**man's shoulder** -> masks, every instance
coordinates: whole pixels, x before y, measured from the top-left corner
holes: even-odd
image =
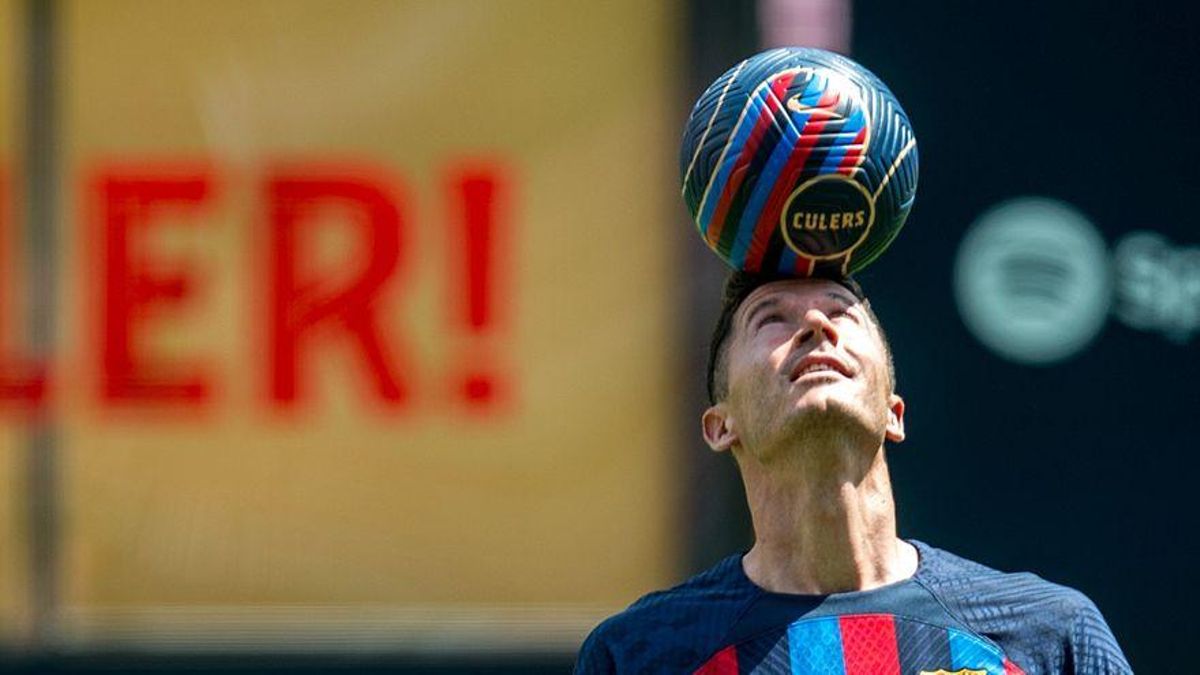
[[[753,587],[739,583],[737,572],[741,556],[735,555],[726,558],[707,570],[675,586],[649,593],[638,599],[621,612],[606,619],[594,631],[611,640],[619,640],[629,632],[650,629],[657,625],[667,625],[677,628],[691,622],[699,615],[720,616],[722,607],[733,609],[753,594]]]
[[[1003,608],[1033,612],[1048,619],[1060,619],[1095,610],[1095,605],[1087,596],[1074,588],[1049,581],[1031,572],[1005,572],[920,542],[914,542],[921,554],[923,563],[916,579],[944,600],[951,599],[959,603],[991,607],[993,611]]]
[[[581,649],[576,672],[608,672],[617,664],[633,672],[654,672],[656,664],[667,667],[691,663],[702,657],[707,646],[721,638],[735,619],[739,611],[755,594],[754,586],[741,582],[739,574],[741,555],[734,555],[723,560],[711,568],[673,587],[644,595],[621,612],[608,618],[593,630]]]
[[[913,542],[921,553],[923,562],[916,580],[923,585],[954,615],[972,629],[1000,643],[1011,656],[1029,672],[1076,672],[1119,673],[1129,672],[1129,667],[1106,622],[1094,602],[1079,590],[1046,580],[1031,572],[1003,572],[920,542]]]

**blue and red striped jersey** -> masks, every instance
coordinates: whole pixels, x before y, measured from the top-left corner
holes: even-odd
[[[586,640],[576,662],[576,675],[603,673],[693,673],[705,675],[773,674],[811,675],[1035,675],[1066,673],[1120,674],[1133,672],[1097,607],[1082,593],[1026,573],[1003,573],[914,540],[920,559],[917,572],[909,579],[873,590],[815,596],[772,593],[758,587],[743,573],[741,554],[730,556],[707,571],[674,588],[647,595],[597,627]]]

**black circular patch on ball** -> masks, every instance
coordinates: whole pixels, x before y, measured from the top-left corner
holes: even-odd
[[[864,241],[874,221],[875,211],[873,199],[863,186],[851,178],[840,174],[827,174],[809,180],[797,187],[788,198],[780,217],[781,230],[789,247],[801,256],[815,260],[837,258],[851,251]]]

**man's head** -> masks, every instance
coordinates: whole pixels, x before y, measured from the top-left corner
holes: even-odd
[[[849,433],[864,431],[897,440],[902,438],[903,401],[894,394],[895,374],[887,339],[860,286],[853,279],[790,279],[735,272],[726,284],[722,309],[710,346],[707,380],[711,406],[705,413],[705,437],[715,449],[724,449],[729,437],[735,443],[774,433],[795,433],[787,428],[795,421],[797,429],[814,432],[814,424],[831,424]]]

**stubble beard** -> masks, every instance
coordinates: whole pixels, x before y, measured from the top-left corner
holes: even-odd
[[[874,454],[882,444],[886,433],[886,395],[874,394],[865,402],[850,401],[838,396],[827,396],[798,410],[789,410],[772,420],[761,420],[761,433],[748,444],[759,462],[765,466],[794,464],[809,468],[844,462],[847,458],[841,456],[841,448],[863,448],[864,459]]]

